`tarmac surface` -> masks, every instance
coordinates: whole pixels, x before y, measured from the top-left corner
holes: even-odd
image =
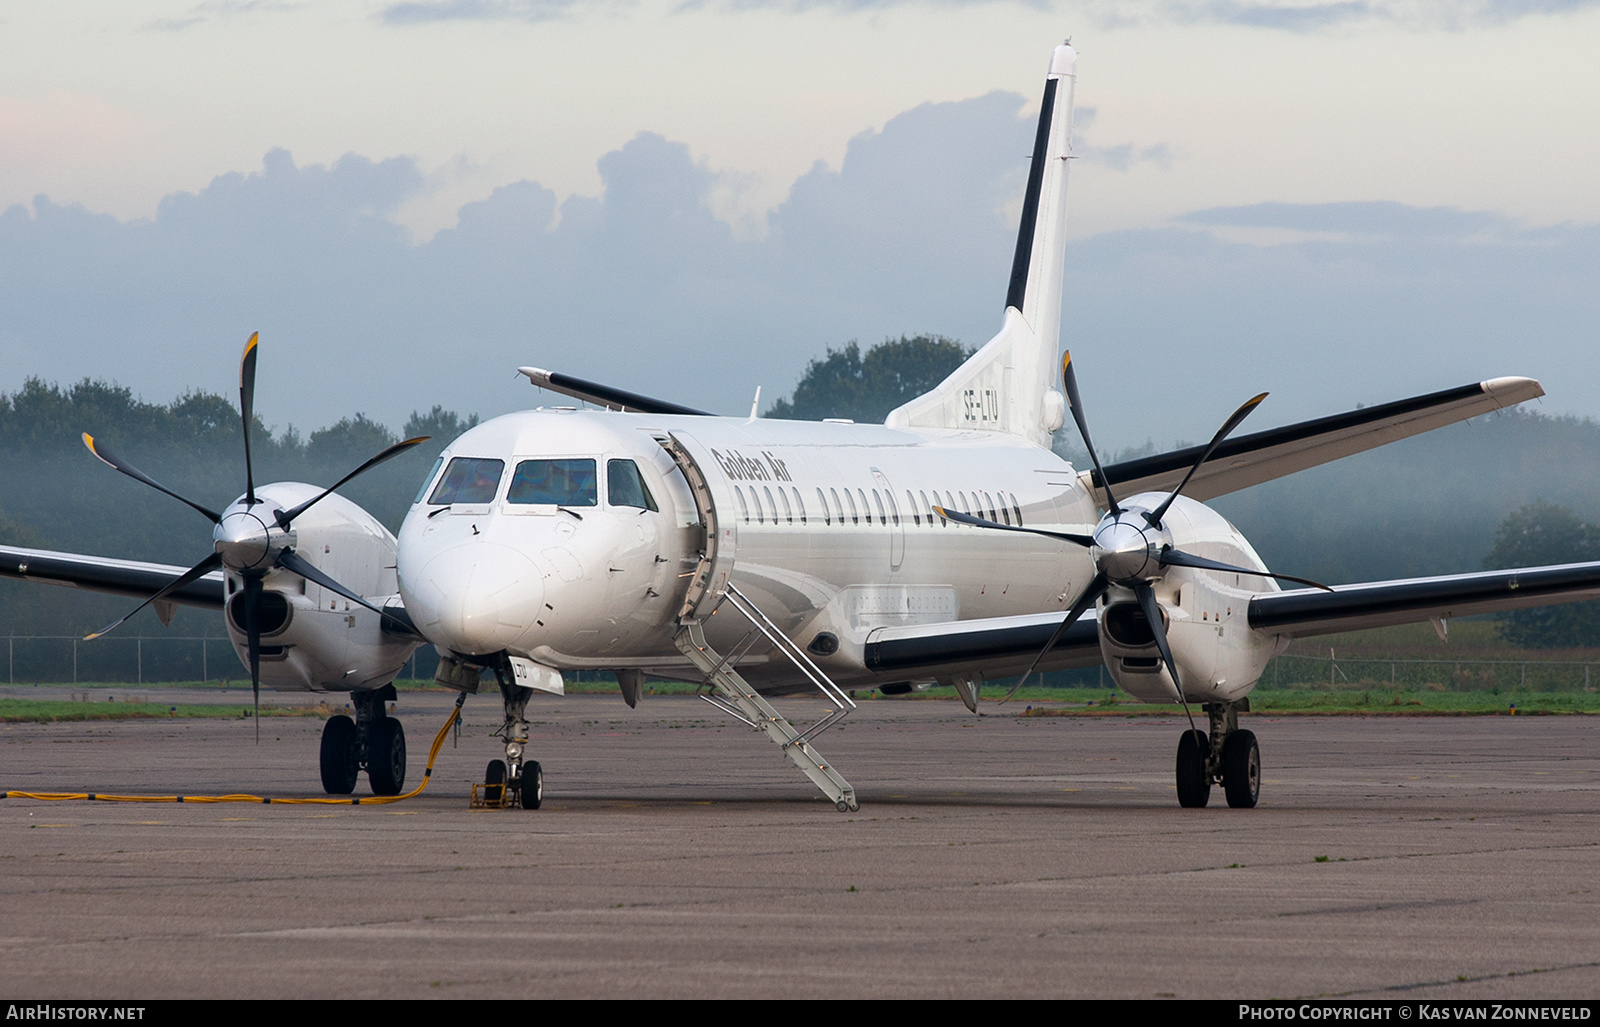
[[[469,784],[497,754],[498,696],[469,698],[465,726],[442,750],[428,791],[400,805],[349,807],[0,801],[0,989],[11,998],[332,997],[1093,997],[1461,999],[1600,998],[1600,717],[1245,717],[1264,754],[1262,801],[1257,810],[1228,810],[1218,787],[1207,810],[1178,809],[1172,779],[1181,717],[1017,717],[1018,706],[988,707],[980,719],[951,701],[870,700],[817,744],[859,791],[861,811],[841,815],[763,738],[692,698],[647,696],[631,711],[615,695],[535,699],[532,751],[547,771],[543,810],[469,811]],[[319,718],[263,718],[259,748],[249,719],[0,724],[0,790],[316,796]],[[452,695],[402,693],[413,783]],[[147,686],[127,690],[162,702],[169,693]],[[304,704],[307,697],[266,695],[267,704]],[[779,701],[797,723],[807,705]]]

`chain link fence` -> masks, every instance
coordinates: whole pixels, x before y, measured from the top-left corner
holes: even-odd
[[[6,636],[4,682],[11,684],[55,684],[84,682],[130,684],[229,680],[250,679],[228,637],[196,636],[110,636],[87,641],[78,636]],[[438,658],[431,646],[424,646],[415,653],[400,677],[432,679]]]
[[[1445,660],[1368,658],[1346,659],[1335,656],[1283,655],[1272,660],[1261,680],[1260,687],[1344,689],[1390,688],[1456,692],[1509,690],[1515,688],[1544,692],[1592,692],[1600,680],[1594,663],[1578,661],[1509,660]]]

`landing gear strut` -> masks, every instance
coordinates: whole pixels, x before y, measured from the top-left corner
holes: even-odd
[[[1177,757],[1176,782],[1180,805],[1186,808],[1200,808],[1207,804],[1212,783],[1221,782],[1229,806],[1235,808],[1253,808],[1258,802],[1261,776],[1259,747],[1253,731],[1238,729],[1237,713],[1249,711],[1248,698],[1227,703],[1209,703],[1202,706],[1209,719],[1210,734],[1196,730],[1186,731],[1180,740]]]
[[[366,769],[373,794],[396,795],[402,790],[406,771],[406,748],[401,722],[388,716],[386,703],[397,699],[392,684],[375,690],[353,693],[351,699],[357,715],[355,720],[341,714],[330,718],[325,725],[320,748],[320,767],[322,784],[328,793],[341,795],[353,793],[361,769]]]
[[[530,728],[526,720],[526,707],[533,694],[533,689],[516,685],[509,667],[496,666],[494,670],[504,703],[505,722],[500,732],[505,742],[505,761],[492,761],[485,781],[491,789],[498,783],[506,791],[495,797],[511,798],[527,810],[538,809],[542,803],[543,782],[541,765],[536,761],[525,761],[524,757]],[[498,770],[499,780],[494,777]]]

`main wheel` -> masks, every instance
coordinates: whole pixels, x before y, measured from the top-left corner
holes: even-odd
[[[1206,765],[1210,747],[1209,739],[1205,732],[1196,729],[1185,732],[1180,739],[1177,753],[1176,772],[1176,784],[1180,806],[1187,808],[1202,808],[1207,805],[1211,784]]]
[[[1253,732],[1246,730],[1234,730],[1225,741],[1221,755],[1223,783],[1228,805],[1234,808],[1252,808],[1257,805],[1260,785],[1260,760],[1259,747]]]
[[[507,778],[507,764],[502,760],[493,760],[488,763],[485,775],[485,788],[484,797],[486,802],[499,803],[502,799],[504,788],[504,784]]]
[[[520,789],[520,798],[522,807],[527,810],[535,810],[541,807],[543,790],[542,767],[538,761],[527,761],[523,766]]]
[[[368,774],[370,787],[375,795],[388,796],[399,794],[403,787],[406,769],[406,748],[403,730],[400,720],[384,716],[372,724],[369,740],[369,759]]]
[[[356,748],[357,732],[355,723],[347,716],[341,714],[330,718],[326,723],[321,739],[320,752],[320,766],[321,780],[326,793],[344,795],[353,792],[359,776],[359,762]]]

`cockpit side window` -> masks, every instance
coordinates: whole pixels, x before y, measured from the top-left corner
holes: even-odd
[[[428,502],[432,505],[468,504],[487,504],[494,500],[504,468],[504,461],[497,459],[457,457],[452,459]]]
[[[539,459],[520,461],[516,467],[507,496],[507,503],[527,505],[544,504],[574,507],[593,507],[598,505],[598,491],[596,461],[592,459]]]
[[[435,462],[421,484],[414,500],[413,503],[422,503],[427,494],[429,486],[433,481],[444,462],[444,458],[441,455]]]
[[[608,504],[614,507],[633,507],[651,511],[659,510],[634,461],[630,459],[611,459],[607,465],[608,491]]]

